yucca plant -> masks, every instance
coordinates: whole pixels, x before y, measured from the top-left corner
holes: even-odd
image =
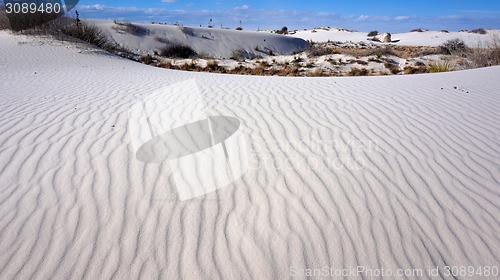
[[[450,61],[446,60],[440,60],[438,61],[434,61],[429,63],[428,69],[430,73],[447,72],[452,71],[454,70],[454,66]]]

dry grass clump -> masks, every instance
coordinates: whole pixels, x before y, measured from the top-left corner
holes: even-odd
[[[286,66],[281,68],[281,69],[278,73],[279,76],[297,76],[299,73],[300,72],[299,67],[294,66],[290,66],[286,65]]]
[[[423,56],[433,54],[437,54],[439,50],[435,47],[423,46],[406,46],[393,45],[389,46],[385,46],[363,47],[330,47],[326,48],[326,54],[343,54],[352,56],[357,57],[376,56],[378,60],[384,56],[396,56],[402,58],[411,58]]]
[[[259,65],[252,67],[245,67],[241,65],[237,65],[235,68],[231,69],[218,65],[217,61],[213,60],[208,61],[205,67],[201,67],[197,65],[193,62],[190,62],[178,65],[174,65],[171,60],[167,59],[162,61],[157,64],[158,67],[169,69],[178,70],[188,71],[218,73],[233,74],[242,75],[275,76],[300,76],[301,74],[300,68],[295,66],[285,65],[281,68],[267,67],[263,67]],[[318,71],[322,70],[315,70],[316,74],[311,74],[309,75],[319,76]]]
[[[391,60],[387,60],[384,65],[390,72],[390,73],[395,75],[399,73],[401,70],[399,66],[395,61]]]
[[[211,60],[207,61],[206,69],[214,71],[218,69],[219,67],[218,63],[214,60]]]
[[[427,67],[423,66],[415,67],[411,66],[407,66],[403,69],[403,73],[406,74],[418,74],[429,73],[429,71]]]
[[[145,64],[149,64],[148,65],[153,63],[153,57],[149,54],[145,53],[147,54],[141,54],[139,59],[140,59],[141,62]]]
[[[157,65],[159,67],[167,69],[175,69],[175,66],[171,61],[167,60],[162,60],[164,61],[160,61]]]
[[[334,54],[340,54],[342,49],[343,48],[337,48],[327,47],[323,45],[315,44],[316,45],[311,45],[308,50],[309,55],[314,57],[327,55]]]
[[[423,56],[428,55],[437,54],[438,52],[437,48],[435,47],[421,46],[392,46],[391,50],[393,54],[394,55],[401,58],[411,58]]]
[[[324,76],[323,72],[321,68],[318,68],[313,71],[307,72],[305,76],[310,77],[320,77]]]
[[[362,68],[358,68],[354,67],[346,74],[349,76],[366,76],[371,75],[371,71],[370,69]]]

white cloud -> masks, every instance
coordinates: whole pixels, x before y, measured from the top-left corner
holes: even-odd
[[[240,7],[236,7],[233,9],[240,10],[247,10],[251,7],[248,5],[244,5]]]
[[[356,18],[357,21],[362,21],[370,19],[370,16],[364,15],[362,15]]]
[[[408,20],[416,18],[416,16],[412,15],[414,16],[410,16],[407,15],[403,16],[398,16],[394,17],[394,20],[397,21],[408,21]]]
[[[82,10],[91,10],[102,11],[106,9],[106,6],[101,4],[97,4],[93,5],[82,5],[78,7]]]

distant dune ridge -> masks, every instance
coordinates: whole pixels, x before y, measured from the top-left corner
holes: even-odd
[[[288,37],[275,34],[219,29],[215,28],[190,27],[167,25],[134,23],[135,26],[147,32],[133,36],[125,32],[117,32],[117,25],[113,21],[101,20],[92,20],[92,22],[100,28],[111,38],[118,43],[123,45],[136,51],[150,52],[170,44],[178,44],[187,45],[194,49],[198,54],[203,55],[220,58],[230,58],[234,51],[244,51],[249,54],[254,55],[261,55],[269,50],[277,54],[287,54],[304,50],[308,46],[307,42],[299,38]]]
[[[339,269],[360,266],[376,269],[423,269],[423,277],[410,276],[405,279],[439,279],[425,275],[428,267],[463,266],[498,266],[500,259],[500,114],[499,67],[435,74],[404,76],[336,78],[296,78],[223,75],[166,70],[115,57],[87,46],[35,37],[16,36],[0,30],[0,279],[289,279],[297,269],[330,267]],[[239,119],[248,144],[251,170],[230,186],[196,199],[180,202],[168,164],[146,164],[135,159],[128,128],[128,109],[154,90],[194,78],[200,86],[207,115],[235,116]],[[221,35],[215,30],[192,29],[195,34]],[[220,49],[228,52],[241,44],[233,40]],[[270,34],[265,41],[280,46],[281,38]],[[207,44],[206,50],[215,51],[219,46]],[[372,279],[377,277],[359,276],[350,279]],[[144,44],[154,43],[151,33]],[[192,44],[210,39],[196,38]],[[137,42],[137,48],[150,48]],[[163,26],[151,32],[161,33]]]
[[[458,38],[463,40],[472,47],[477,45],[479,43],[491,40],[492,36],[500,36],[500,30],[487,30],[485,34],[481,34],[469,32],[449,32],[444,30],[440,31],[426,31],[422,30],[422,32],[413,32],[391,33],[391,41],[399,45],[432,46],[438,46],[451,39]],[[311,40],[315,42],[338,41],[366,42],[370,38],[374,36],[368,36],[369,32],[353,31],[346,31],[345,29],[331,28],[317,28],[319,29],[297,31],[293,36],[307,40]]]

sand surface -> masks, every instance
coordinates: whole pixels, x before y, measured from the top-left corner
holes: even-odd
[[[341,268],[361,266],[385,269],[498,265],[500,257],[500,67],[438,74],[382,77],[297,78],[238,76],[183,72],[155,68],[119,58],[82,46],[0,33],[0,279],[290,279],[290,268]],[[135,159],[127,126],[129,108],[156,89],[194,78],[200,86],[208,114],[233,116],[241,120],[253,166],[242,178],[229,186],[201,197],[180,203],[168,164],[145,164]],[[276,169],[269,163],[277,160],[283,164]],[[374,279],[360,276],[345,279]],[[421,279],[442,279],[424,275]]]

